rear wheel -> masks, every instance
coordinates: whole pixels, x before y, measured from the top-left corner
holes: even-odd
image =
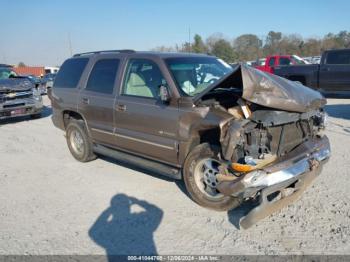
[[[71,153],[76,160],[83,162],[87,162],[95,159],[96,157],[92,150],[92,144],[87,134],[85,126],[83,122],[84,121],[72,120],[68,123],[66,130],[66,136],[67,144]]]
[[[216,176],[219,172],[218,168],[220,164],[219,156],[219,150],[210,146],[209,144],[201,144],[192,150],[186,159],[183,169],[184,181],[187,189],[190,195],[195,202],[204,207],[220,211],[227,211],[240,205],[240,199],[229,196],[225,196],[216,189],[218,182]]]

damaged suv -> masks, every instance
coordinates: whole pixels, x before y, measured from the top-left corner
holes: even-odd
[[[299,196],[303,190],[318,173],[330,155],[330,147],[328,139],[323,133],[325,126],[325,113],[322,109],[326,102],[321,94],[298,83],[265,73],[244,65],[239,65],[233,68],[218,58],[204,55],[148,52],[137,52],[130,50],[117,50],[78,54],[64,62],[48,95],[52,101],[53,113],[52,120],[55,125],[66,132],[67,143],[70,151],[77,160],[85,162],[95,159],[97,154],[107,155],[184,181],[191,198],[200,205],[214,210],[225,211],[232,209],[251,198],[260,199],[260,203],[241,222],[242,227],[248,227],[263,217]]]

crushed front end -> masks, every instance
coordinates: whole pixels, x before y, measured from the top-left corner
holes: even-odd
[[[203,92],[194,99],[199,106],[207,105],[218,108],[232,116],[220,123],[220,139],[222,163],[219,168],[218,181],[216,188],[221,194],[245,200],[252,198],[260,199],[260,205],[251,211],[241,222],[242,227],[249,227],[257,221],[296,198],[310,181],[319,173],[323,165],[330,156],[330,147],[328,139],[324,134],[326,115],[322,108],[326,103],[326,99],[318,92],[300,84],[271,74],[265,73],[245,65],[239,65],[229,74]]]
[[[306,187],[320,172],[323,165],[330,156],[330,146],[328,138],[323,134],[326,116],[322,109],[314,110],[303,113],[299,113],[267,109],[255,109],[247,118],[235,119],[228,123],[222,130],[221,142],[222,146],[222,154],[228,162],[220,167],[219,183],[217,188],[220,193],[242,199],[258,198],[260,204],[241,220],[240,225],[244,228],[248,228],[259,220],[278,210],[300,196]]]

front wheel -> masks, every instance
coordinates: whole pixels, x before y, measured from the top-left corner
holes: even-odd
[[[42,113],[40,113],[42,112],[30,115],[31,119],[38,119],[42,117]]]
[[[184,164],[183,171],[183,175],[186,188],[193,200],[200,205],[207,208],[219,211],[228,211],[240,205],[240,199],[229,196],[225,196],[219,192],[216,188],[218,181],[216,177],[218,175],[220,162],[218,155],[219,155],[219,151],[206,143],[197,146],[190,152]]]

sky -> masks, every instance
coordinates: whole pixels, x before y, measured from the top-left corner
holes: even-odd
[[[279,31],[286,34],[299,34],[304,37],[321,37],[330,32],[337,33],[342,30],[350,31],[350,0],[291,0],[287,1],[267,0],[136,0],[63,0],[58,1],[32,0],[0,0],[0,63],[16,64],[23,62],[28,65],[59,65],[73,53],[99,50],[122,49],[149,50],[160,45],[173,46],[189,40],[189,27],[192,38],[195,33],[200,34],[204,39],[214,33],[221,32],[228,40],[246,33],[252,33],[264,38],[270,30]]]

